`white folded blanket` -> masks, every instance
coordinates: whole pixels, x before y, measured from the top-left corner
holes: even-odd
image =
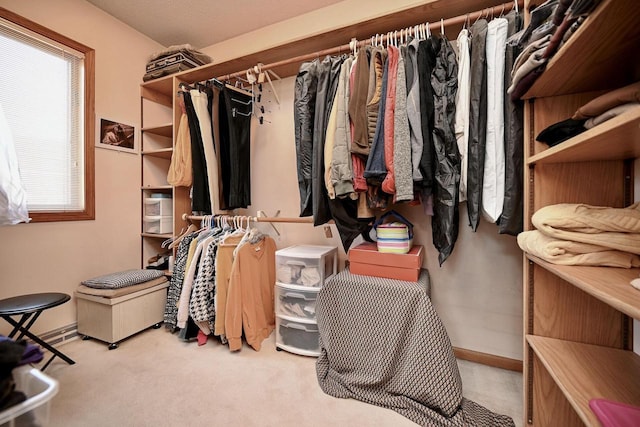
[[[532,223],[537,230],[554,239],[585,243],[636,254],[640,254],[640,203],[636,203],[626,208],[618,208],[591,206],[584,204],[559,204],[546,206],[538,210],[532,217]]]
[[[521,249],[527,253],[531,254],[554,264],[567,265],[599,266],[618,267],[625,268],[640,267],[640,256],[630,253],[611,249],[606,247],[585,243],[556,239],[548,236],[537,230],[521,232],[517,237],[517,241]]]

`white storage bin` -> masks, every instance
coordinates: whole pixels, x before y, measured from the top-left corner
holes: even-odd
[[[298,319],[296,320],[287,316],[278,315],[276,318],[276,347],[292,353],[316,357],[320,355],[319,334],[317,323]]]
[[[145,198],[144,205],[144,216],[158,216],[173,217],[173,202],[171,198]]]
[[[303,245],[297,245],[276,251],[276,279],[279,283],[311,287],[321,287],[327,279],[337,273],[337,247],[325,246]]]
[[[276,314],[285,315],[294,318],[316,320],[316,301],[320,288],[312,288],[293,285],[288,285],[280,283],[276,283],[275,294],[275,306]]]
[[[57,393],[59,386],[57,381],[31,366],[26,365],[13,369],[12,374],[16,384],[16,391],[22,391],[28,399],[18,404],[10,407],[0,412],[0,427],[11,427],[24,425],[35,426],[44,426],[48,425],[51,400]]]
[[[144,216],[144,224],[143,231],[146,233],[164,234],[173,232],[172,217],[154,216]]]

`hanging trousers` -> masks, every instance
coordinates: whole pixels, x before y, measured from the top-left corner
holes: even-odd
[[[523,231],[523,143],[524,139],[523,130],[523,116],[524,104],[522,100],[512,101],[506,91],[511,83],[511,69],[515,60],[520,53],[520,49],[516,41],[508,39],[506,47],[505,58],[504,104],[505,126],[504,134],[505,144],[505,193],[502,214],[498,220],[499,234],[505,234],[516,235]],[[522,28],[522,17],[512,10],[506,17],[508,24],[508,37],[512,36]]]
[[[228,154],[228,161],[226,167],[222,170],[223,186],[227,209],[246,208],[251,204],[250,175],[250,140],[252,97],[224,86],[220,93],[220,140],[221,150]]]
[[[183,94],[190,132],[192,157],[193,178],[192,193],[192,211],[208,215],[212,213],[205,157],[204,149],[198,119],[191,97],[190,93],[184,92]]]
[[[211,204],[211,212],[215,213],[219,210],[218,197],[219,186],[218,185],[218,161],[214,146],[213,134],[209,104],[210,98],[206,92],[202,92],[198,90],[190,90],[191,96],[198,119],[204,150],[208,181],[209,197]]]
[[[294,93],[294,123],[298,181],[300,197],[300,216],[304,217],[313,215],[312,202],[312,166],[315,105],[317,89],[319,60],[316,60],[302,64],[296,77]]]
[[[329,199],[324,182],[324,147],[327,124],[337,88],[341,66],[346,57],[331,57],[327,56],[320,64],[315,109],[313,136],[312,177],[312,201],[314,225],[324,224],[332,219],[328,203]]]
[[[470,27],[471,39],[471,75],[469,123],[468,159],[467,182],[467,205],[469,221],[472,230],[476,231],[479,224],[484,172],[487,114],[486,45],[487,23],[485,19],[480,19]]]

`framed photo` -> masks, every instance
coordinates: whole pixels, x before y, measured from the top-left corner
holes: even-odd
[[[97,123],[98,128],[96,132],[96,146],[99,148],[103,148],[132,153],[138,153],[136,133],[134,126],[107,119],[101,118]]]

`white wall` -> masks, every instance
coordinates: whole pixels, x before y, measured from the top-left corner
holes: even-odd
[[[0,227],[0,272],[0,298],[34,292],[65,292],[71,295],[80,281],[98,275],[140,266],[140,159],[138,155],[96,148],[96,220],[90,221],[21,224],[14,226]],[[138,133],[140,125],[140,85],[148,56],[163,47],[83,0],[0,0],[1,6],[90,47],[96,50],[95,89],[95,116],[118,120],[135,126]],[[33,328],[36,332],[48,331],[76,322],[75,299],[66,304],[44,312]],[[0,333],[7,333],[6,329],[0,329]]]

